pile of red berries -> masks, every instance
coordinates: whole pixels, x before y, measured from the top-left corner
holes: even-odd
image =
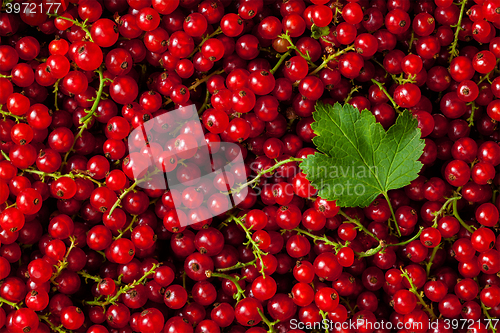
[[[301,0],[4,0],[0,14],[0,333],[86,332],[91,333],[248,333],[283,332],[404,333],[497,332],[500,328],[500,243],[499,224],[500,196],[500,36],[500,0]],[[386,130],[393,125],[399,113],[408,110],[416,117],[425,144],[420,175],[408,185],[372,202],[368,207],[337,207],[336,202],[319,198],[299,166],[304,157],[316,153],[313,112],[317,101],[348,103],[361,110],[369,109]],[[168,186],[156,182],[163,173],[169,173]],[[200,176],[214,171],[213,182]],[[181,191],[170,180],[186,187]]]

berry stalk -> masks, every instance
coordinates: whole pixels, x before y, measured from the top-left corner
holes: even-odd
[[[88,127],[91,122],[100,102],[102,95],[104,87],[105,81],[103,77],[103,70],[101,66],[96,72],[98,73],[100,82],[96,97],[90,111],[86,113],[88,114],[79,120],[80,123],[79,132],[75,135],[73,143],[71,147],[65,155],[59,171],[61,171],[64,166],[67,162],[69,155],[74,149],[77,140]]]
[[[237,300],[235,301],[239,301],[243,298],[246,298],[245,294],[245,290],[240,287],[242,286],[238,283],[242,278],[230,276],[230,275],[219,273],[218,272],[206,271],[205,273],[207,277],[216,277],[229,280],[230,281],[234,284],[237,290],[237,293],[233,295],[233,298]]]
[[[122,238],[124,234],[128,231],[131,231],[133,228],[133,226],[136,221],[138,217],[138,215],[133,215],[132,221],[129,224],[125,229],[121,230],[119,230],[119,234],[115,237],[113,238],[116,240]]]
[[[237,269],[241,269],[241,268],[253,265],[257,264],[256,263],[256,259],[246,263],[239,262],[236,264],[232,266],[225,268],[218,268],[217,271],[220,272],[229,271]]]
[[[344,247],[348,247],[349,246],[349,242],[347,240],[345,244],[343,244],[337,243],[327,238],[326,235],[320,236],[315,235],[299,228],[298,227],[294,229],[292,229],[292,231],[296,231],[298,235],[302,234],[307,236],[313,239],[314,243],[318,241],[322,241],[323,242],[327,245],[333,246],[334,248],[335,253],[338,253],[339,250]]]
[[[386,200],[390,210],[392,218],[392,220],[394,223],[396,231],[397,231],[398,237],[401,237],[401,232],[398,224],[397,223],[395,215],[394,210],[391,204],[390,199],[387,193],[383,193],[384,196]],[[390,227],[390,222],[389,225]]]
[[[204,102],[200,108],[200,110],[198,110],[198,113],[200,116],[207,107],[208,109],[210,97],[210,93],[208,89],[207,89],[205,94],[205,98]]]
[[[426,268],[426,273],[428,277],[430,275],[430,271],[433,263],[433,261],[437,252],[441,246],[441,243],[434,247],[433,249],[430,257],[428,262],[427,262],[425,266]]]
[[[473,227],[466,224],[463,220],[458,213],[457,202],[457,200],[456,200],[454,201],[453,202],[453,214],[455,217],[464,228],[472,234],[474,232]]]
[[[465,11],[465,7],[467,3],[467,0],[462,0],[461,5],[460,12],[457,24],[451,27],[456,27],[456,29],[454,35],[454,39],[452,43],[449,48],[450,52],[449,63],[450,61],[450,64],[454,57],[458,56],[459,52],[457,48],[458,42],[458,36],[460,32],[461,28],[461,25],[463,17]]]
[[[335,59],[343,54],[347,53],[347,52],[355,49],[354,45],[349,45],[348,47],[344,48],[341,50],[328,56],[323,58],[323,62],[315,69],[311,72],[310,71],[309,75],[314,75],[318,73],[319,71],[327,66],[329,62]]]
[[[347,219],[347,222],[355,224],[358,228],[358,229],[362,231],[373,238],[378,242],[380,242],[380,239],[366,228],[361,222],[356,219],[352,218],[346,214],[346,213],[341,210],[339,210],[339,214],[343,216],[343,217]]]
[[[55,267],[56,267],[56,271],[52,276],[50,280],[54,285],[58,284],[55,280],[69,264],[67,259],[70,253],[75,246],[76,239],[73,235],[69,237],[71,243],[67,250],[63,260],[59,261]]]
[[[260,308],[257,308],[257,310],[262,319],[262,320],[268,327],[268,333],[273,333],[275,332],[274,327],[274,325],[278,323],[280,321],[278,320],[274,322],[270,322]]]
[[[76,273],[81,276],[86,280],[90,279],[98,283],[99,283],[103,280],[102,279],[100,276],[90,275],[87,271],[83,270],[79,271]],[[117,285],[121,285],[121,279],[122,275],[121,274],[118,278],[118,280],[114,280],[115,284]]]
[[[41,314],[37,314],[39,319],[47,323],[52,331],[54,332],[63,333],[67,333],[71,332],[71,331],[64,329],[62,325],[58,326],[54,325],[54,323],[50,320],[49,315],[50,317],[50,313],[48,314],[43,315]]]
[[[144,283],[149,275],[154,274],[156,270],[160,265],[159,262],[158,264],[154,264],[152,268],[143,275],[140,279],[129,284],[123,286],[118,290],[114,296],[108,295],[104,301],[100,301],[98,298],[93,301],[85,302],[86,304],[91,305],[95,305],[103,307],[110,304],[115,304],[119,300],[120,296],[136,286]]]
[[[264,268],[264,266],[262,260],[262,256],[267,254],[268,253],[264,252],[259,248],[258,243],[253,240],[252,235],[249,228],[246,227],[244,222],[242,220],[245,216],[238,218],[234,216],[232,218],[234,222],[240,226],[244,231],[246,237],[248,241],[242,245],[251,245],[254,255],[260,260],[261,264],[261,268],[260,273],[261,273],[263,277],[265,277]]]
[[[44,182],[46,177],[48,177],[52,178],[56,180],[63,177],[69,177],[73,179],[76,178],[82,178],[87,179],[93,182],[100,187],[104,185],[104,184],[96,180],[87,174],[79,172],[77,172],[74,170],[66,174],[61,174],[61,172],[47,173],[46,173],[42,171],[30,168],[25,168],[27,169],[21,169],[22,172],[25,172],[33,174],[37,174],[40,178],[42,182]]]
[[[20,307],[21,306],[17,303],[9,301],[2,297],[0,297],[0,307],[3,304],[7,304],[12,307],[16,309],[19,309]]]
[[[433,223],[432,227],[435,228],[436,228],[438,224],[438,220],[443,214],[449,210],[450,206],[453,202],[458,201],[460,198],[460,196],[455,196],[448,199],[447,200],[442,206],[439,211],[435,212],[434,215]]]
[[[402,276],[406,278],[407,278],[408,281],[410,285],[409,291],[410,291],[417,297],[418,301],[423,307],[425,311],[429,314],[431,322],[437,319],[437,317],[431,307],[423,300],[422,293],[418,291],[407,271],[402,268],[401,267]]]
[[[213,32],[214,33],[208,35],[208,34],[204,36],[202,40],[198,45],[187,58],[192,58],[196,53],[196,52],[200,51],[201,48],[206,41],[222,33],[222,30],[220,26]]]
[[[188,88],[188,90],[196,90],[197,87],[201,84],[209,80],[212,76],[224,73],[224,69],[220,69],[220,70],[212,72],[211,74],[205,76],[201,79],[196,79]],[[163,106],[165,106],[171,103],[173,101],[169,98],[167,98],[165,102],[164,101]]]
[[[469,125],[469,127],[475,126],[474,125],[474,121],[475,111],[480,108],[477,105],[476,107],[475,101],[471,101],[473,102],[468,103],[468,105],[471,105],[471,114],[468,119],[467,117],[467,121]]]
[[[368,257],[374,255],[383,249],[387,247],[396,246],[402,246],[407,244],[419,238],[424,228],[420,226],[420,228],[416,235],[415,235],[411,238],[405,241],[399,243],[393,244],[387,244],[383,241],[380,241],[379,245],[375,248],[366,251],[361,253],[357,253],[361,259],[361,257]]]
[[[59,84],[61,80],[62,79],[57,79],[57,80],[54,84],[54,91],[53,89],[54,97],[54,107],[57,112],[59,110],[58,103],[58,96]]]
[[[87,27],[86,22],[87,24],[87,20],[86,20],[82,23],[76,20],[63,16],[56,14],[48,13],[48,16],[51,17],[55,17],[59,19],[61,19],[72,22],[75,25],[81,28],[86,34],[86,39],[87,37],[89,41],[93,42],[93,40],[90,32]]]
[[[491,309],[487,307],[481,302],[480,301],[483,313],[488,320],[487,326],[486,327],[487,329],[491,328],[492,333],[496,333],[497,332],[496,325],[498,323],[498,319],[496,318],[492,318],[489,313],[488,310]],[[494,324],[491,323],[493,322]]]
[[[15,115],[9,112],[8,112],[1,110],[0,109],[0,114],[3,116],[4,120],[6,116],[7,116],[11,117],[15,119],[16,123],[19,123],[21,121],[26,122],[26,117],[20,116]]]
[[[295,50],[297,53],[299,55],[305,59],[312,68],[317,67],[312,61],[308,53],[306,54],[304,54],[296,47],[291,38],[288,34],[288,32],[285,32],[285,33],[278,36],[278,37],[286,40],[290,44],[288,47],[288,49]]]
[[[395,111],[399,113],[401,113],[401,111],[399,109],[399,105],[397,105],[397,104],[389,93],[385,88],[383,84],[379,82],[374,79],[371,79],[371,82],[377,85],[382,92],[387,96],[393,106]]]
[[[135,181],[130,187],[123,191],[111,208],[109,211],[108,216],[111,216],[114,210],[118,207],[120,207],[121,202],[127,194],[135,190],[133,189],[137,186],[138,182],[136,179]]]
[[[281,55],[278,54],[277,57],[279,56],[279,59],[277,63],[270,71],[271,74],[274,74],[278,69],[286,58],[291,54],[291,50],[288,50],[287,52]]]
[[[322,310],[319,311],[319,312],[323,320],[323,322],[327,322],[328,318],[328,313]],[[328,328],[325,328],[325,333],[329,333],[329,332]]]
[[[302,162],[301,158],[290,157],[290,158],[281,161],[277,163],[271,167],[267,169],[263,170],[256,175],[252,180],[240,185],[238,188],[234,189],[231,190],[231,193],[237,193],[239,192],[248,186],[254,184],[264,175],[272,172],[281,166],[290,162]]]

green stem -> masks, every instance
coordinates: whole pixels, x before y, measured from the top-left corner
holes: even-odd
[[[21,171],[25,172],[39,175],[42,181],[46,178],[44,177],[50,177],[55,179],[55,180],[62,177],[62,176],[59,172],[53,173],[46,173],[42,171],[28,168],[29,169],[24,169]]]
[[[238,188],[234,189],[231,190],[231,193],[237,193],[247,187],[255,183],[264,175],[272,172],[276,169],[285,164],[291,162],[300,162],[304,159],[299,158],[291,157],[287,159],[279,162],[267,169],[263,170],[257,174],[255,178],[252,179],[252,180],[240,185]]]
[[[458,212],[457,204],[458,200],[454,200],[456,201],[453,201],[453,214],[463,227],[472,234],[474,231],[471,227],[465,223],[459,215]]]
[[[4,117],[7,116],[14,118],[16,121],[17,122],[22,121],[26,121],[26,117],[20,116],[15,115],[9,112],[8,112],[1,110],[0,109],[0,114],[4,116]]]
[[[0,305],[3,304],[7,304],[16,309],[20,309],[20,304],[22,303],[18,303],[9,301],[2,297],[0,297]]]
[[[48,16],[50,17],[54,17],[68,21],[72,22],[75,25],[81,28],[86,34],[88,39],[92,42],[93,42],[93,40],[90,32],[87,28],[86,21],[85,21],[82,23],[79,22],[79,21],[72,19],[56,14],[50,14],[49,12]]]
[[[295,50],[297,53],[299,55],[305,59],[308,62],[309,66],[314,68],[317,67],[312,61],[309,55],[309,54],[304,55],[295,45],[290,37],[287,32],[284,34],[282,34],[277,37],[287,40],[290,45],[289,47],[288,45],[288,49]]]
[[[98,283],[102,280],[100,277],[91,275],[87,272],[82,270],[83,271],[78,271],[77,274],[78,274],[87,280],[89,279],[94,281]]]
[[[351,99],[353,94],[358,91],[359,91],[359,89],[363,87],[360,86],[354,86],[351,90],[346,98],[345,97],[344,103],[348,103]]]
[[[67,260],[70,253],[75,246],[76,239],[73,235],[69,237],[71,243],[70,244],[69,248],[68,248],[64,257],[63,260],[59,261],[55,267],[56,267],[56,271],[52,276],[50,280],[53,284],[57,285],[56,281],[55,280],[69,264]]]
[[[159,262],[158,264],[154,264],[152,268],[143,275],[140,279],[128,284],[121,287],[114,296],[110,295],[107,297],[105,301],[99,301],[97,300],[86,302],[86,304],[91,305],[95,305],[103,307],[110,304],[115,304],[119,299],[121,295],[127,292],[132,289],[136,286],[145,282],[148,276],[155,273],[156,269],[161,265]]]
[[[336,1],[331,4],[334,6],[335,6],[335,11],[333,21],[336,25],[339,21],[338,16],[339,14],[342,15],[342,10],[338,7],[343,5],[337,1]]]
[[[219,70],[214,72],[206,76],[201,79],[197,79],[188,89],[189,90],[196,90],[197,87],[201,84],[209,80],[212,76],[224,73],[224,70],[222,69]]]
[[[339,296],[340,302],[342,302],[350,313],[352,315],[354,315],[356,306],[353,308],[350,303],[349,300],[341,296]]]
[[[388,195],[388,193],[383,193],[384,196],[386,200],[390,210],[392,218],[393,221],[399,238],[400,236],[401,238],[401,232],[398,224],[397,223],[395,215],[394,210],[390,201],[390,199]]]
[[[242,298],[246,298],[245,294],[245,290],[241,288],[239,282],[241,278],[232,276],[225,274],[210,271],[206,271],[206,275],[208,278],[215,277],[226,279],[232,282],[235,286],[238,292],[232,296],[238,303]],[[268,326],[268,332],[272,333],[276,331],[274,331],[274,325],[280,321],[270,322],[262,311],[258,307],[258,311],[261,317],[263,322]]]
[[[134,190],[138,183],[137,179],[132,185],[123,192],[113,205],[109,211],[108,216],[109,218],[113,212],[116,208],[120,206],[121,202],[127,194]]]
[[[375,255],[377,253],[383,249],[387,247],[396,246],[402,246],[407,244],[419,238],[424,228],[420,226],[420,228],[416,235],[415,235],[411,238],[405,241],[399,243],[393,244],[387,244],[383,241],[380,241],[378,246],[375,248],[370,249],[364,252],[359,253],[355,252],[360,258],[363,257],[367,257]]]
[[[471,114],[467,120],[469,127],[472,127],[474,124],[474,118],[476,109],[478,109],[478,108],[475,103],[475,101],[473,101],[469,103],[471,106]]]
[[[434,213],[433,226],[431,227],[435,228],[437,227],[439,218],[448,210],[450,203],[451,203],[460,199],[460,197],[456,196],[452,197],[447,199],[447,200],[442,206],[439,211],[435,212]]]
[[[322,316],[323,321],[321,322],[328,322],[328,313],[322,310],[319,311],[321,316]],[[329,333],[329,330],[326,326],[325,331],[325,333]]]
[[[491,71],[483,76],[477,83],[477,87],[478,86],[483,82],[486,80],[488,80],[490,82],[489,76],[496,71],[494,70]]]
[[[12,79],[10,78],[13,76],[9,75],[6,75],[0,74],[0,78]]]
[[[416,296],[419,302],[427,313],[429,314],[431,322],[437,319],[437,317],[434,313],[430,306],[426,304],[423,298],[421,293],[418,290],[414,284],[411,278],[408,274],[407,271],[402,268],[401,267],[402,276],[407,278],[408,282],[409,282],[410,286],[409,290]]]
[[[366,228],[361,222],[357,220],[352,218],[346,214],[346,213],[341,210],[339,210],[339,214],[346,218],[349,223],[351,223],[355,224],[358,228],[358,229],[363,231],[365,233],[373,238],[378,242],[380,242],[380,239]]]
[[[314,70],[310,73],[308,74],[310,75],[314,75],[327,66],[329,62],[335,59],[341,55],[347,53],[347,52],[355,49],[354,45],[351,45],[335,53],[330,55],[323,60],[322,64],[321,64]]]
[[[424,228],[424,227],[421,226],[419,229],[419,230],[416,235],[415,235],[411,238],[405,241],[399,243],[393,244],[387,244],[388,248],[390,246],[400,246],[405,245],[415,240],[420,237],[421,234]]]
[[[201,79],[196,79],[190,87],[188,87],[188,90],[194,90],[201,84],[207,81],[213,76],[215,75],[224,73],[224,69],[220,69],[220,70],[214,72],[206,76]],[[169,98],[167,98],[165,102],[162,104],[165,106],[171,103],[173,101]]]
[[[56,111],[58,111],[59,110],[58,105],[58,96],[57,98],[59,87],[59,83],[61,79],[59,79],[55,82],[54,87],[54,91],[53,89],[54,97],[54,106]]]
[[[98,283],[102,282],[102,278],[98,276],[90,275],[87,271],[83,270],[79,271],[76,273],[81,276],[86,280],[92,280]],[[120,275],[118,279],[119,280],[114,280],[114,283],[117,285],[121,285],[121,276],[123,275]]]
[[[257,310],[262,319],[262,320],[268,327],[268,333],[273,333],[275,332],[274,327],[274,325],[278,323],[280,321],[278,320],[274,322],[270,322],[268,318],[265,315],[260,308],[257,308]]]
[[[61,172],[50,173],[46,173],[42,171],[34,169],[28,168],[26,169],[21,169],[22,172],[25,172],[39,175],[40,178],[43,182],[46,177],[50,177],[56,180],[63,177],[69,177],[73,179],[76,178],[82,178],[87,179],[93,182],[99,186],[99,187],[103,186],[103,184],[84,173],[79,173],[74,170],[67,174],[61,174]]]
[[[65,155],[59,171],[61,171],[64,166],[67,162],[69,155],[74,149],[77,140],[88,127],[90,124],[97,109],[102,96],[103,91],[105,82],[103,76],[103,70],[101,66],[96,72],[98,73],[100,82],[96,97],[92,106],[91,110],[84,117],[79,120],[80,124],[79,131],[76,135],[74,139],[73,143],[70,149]]]
[[[394,108],[400,114],[399,107],[387,90],[385,88],[383,84],[379,82],[374,79],[371,79],[372,83],[376,84],[383,93],[387,96]]]
[[[449,63],[450,61],[450,64],[454,57],[458,56],[459,55],[459,51],[457,50],[458,40],[458,36],[460,32],[461,28],[461,25],[463,17],[465,11],[465,7],[467,3],[467,0],[462,0],[461,5],[461,7],[458,21],[456,25],[456,30],[454,36],[454,40],[450,46],[449,48],[450,52]]]
[[[210,271],[206,271],[206,275],[208,278],[212,277],[216,277],[226,279],[232,282],[235,286],[237,290],[237,293],[233,295],[233,298],[239,301],[243,298],[246,298],[245,294],[245,290],[241,288],[241,286],[238,281],[242,279],[238,277],[234,277],[226,274],[215,272]]]
[[[11,161],[10,157],[2,150],[0,150],[0,151],[2,155],[7,161]]]
[[[125,233],[132,230],[133,226],[136,221],[138,217],[138,215],[131,215],[133,216],[132,220],[126,228],[122,230],[118,230],[120,234],[113,238],[116,240],[122,238]]]
[[[313,239],[316,244],[317,241],[321,241],[325,243],[325,245],[333,246],[336,253],[338,253],[338,252],[341,248],[346,247],[350,244],[347,241],[345,245],[332,241],[325,236],[327,235],[319,236],[315,235],[311,233],[301,229],[297,227],[291,231],[296,231],[298,235],[299,234],[303,234]]]
[[[7,209],[13,207],[17,207],[17,203],[15,202],[5,207],[5,209]]]
[[[256,264],[256,259],[252,260],[252,261],[245,263],[238,262],[238,263],[230,267],[224,268],[218,268],[217,271],[220,272],[229,271],[233,270],[238,269]]]
[[[210,35],[205,35],[202,40],[189,56],[187,58],[189,59],[195,55],[201,48],[206,41],[222,33],[222,30],[220,26]]]
[[[104,251],[98,250],[94,250],[101,255],[103,258],[105,262],[107,258],[106,259],[106,255]]]
[[[488,323],[486,327],[488,329],[492,328],[491,329],[493,333],[496,333],[497,329],[496,330],[496,325],[498,322],[498,318],[492,318],[488,312],[489,308],[487,308],[481,301],[481,307],[483,311],[483,313],[488,320]],[[492,324],[493,323],[495,324]]]
[[[186,275],[185,271],[182,271],[182,275],[181,273],[182,279],[182,285],[185,290],[187,290],[186,287]]]
[[[426,271],[428,277],[430,275],[430,271],[433,263],[433,261],[437,252],[441,245],[441,243],[434,247],[429,260],[426,264]]]
[[[262,251],[259,247],[257,242],[254,241],[252,237],[252,233],[250,231],[245,225],[245,224],[242,220],[246,215],[245,216],[238,218],[234,216],[233,217],[233,221],[237,224],[244,230],[247,240],[248,241],[242,245],[251,245],[254,254],[260,261],[261,265],[261,269],[260,273],[261,273],[264,278],[265,276],[264,270],[265,268],[262,259],[262,255],[267,255],[267,253]]]
[[[412,50],[413,43],[415,40],[415,35],[413,30],[412,30],[410,39],[409,44],[408,50],[408,54],[411,53],[411,48]]]
[[[70,330],[66,330],[62,325],[58,326],[55,326],[54,323],[51,322],[48,315],[37,314],[39,319],[45,321],[49,326],[51,330],[51,331],[61,333],[66,333],[73,332]]]
[[[286,58],[291,54],[291,50],[288,50],[287,52],[281,55],[277,63],[270,71],[271,74],[274,74],[278,69]]]
[[[198,109],[198,115],[201,115],[203,112],[208,106],[209,105],[208,102],[210,98],[210,93],[208,89],[206,89],[205,99],[203,104],[200,109],[199,111]]]

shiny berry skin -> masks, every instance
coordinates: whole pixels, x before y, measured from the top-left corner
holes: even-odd
[[[226,14],[222,19],[220,24],[222,31],[226,36],[231,37],[235,37],[239,35],[243,30],[244,29],[243,22],[239,17],[238,15],[231,13],[230,14]]]
[[[315,303],[318,307],[321,310],[330,312],[336,309],[339,303],[339,298],[338,294],[336,290],[332,288],[322,288],[316,293],[315,298]]]
[[[492,318],[500,316],[499,216],[500,156],[500,80],[498,74],[500,11],[499,0],[477,0],[464,6],[451,0],[401,0],[343,1],[341,6],[329,0],[248,1],[208,0],[82,0],[40,11],[3,12],[0,16],[0,100],[3,115],[0,119],[0,298],[5,301],[0,311],[0,326],[11,332],[49,332],[51,328],[90,333],[264,332],[305,332],[309,329],[292,329],[293,318],[312,325],[326,318],[336,322],[364,319],[355,332],[373,333],[368,324],[387,319],[394,324],[433,323],[432,333],[447,332],[445,321],[460,318],[474,322],[468,330],[485,332],[483,304]],[[318,128],[329,125],[318,114],[338,102],[372,114],[385,131],[394,131],[410,112],[409,123],[424,147],[417,172],[405,174],[404,187],[392,189],[362,207],[345,207],[346,197],[318,197],[321,184],[303,169],[313,155],[326,154]],[[114,300],[104,306],[75,304],[84,293],[88,303]],[[413,286],[424,296],[425,310],[412,290]]]
[[[253,326],[258,324],[262,320],[257,309],[263,310],[261,303],[254,298],[250,297],[242,300],[238,302],[235,308],[235,318],[240,325],[247,326]]]
[[[85,319],[85,317],[82,310],[79,308],[75,306],[65,307],[61,312],[61,324],[67,329],[75,330],[81,327],[82,326]]]
[[[128,76],[117,76],[113,81],[110,86],[110,94],[112,99],[116,102],[120,104],[128,104],[134,101],[138,94],[138,86],[135,80]]]

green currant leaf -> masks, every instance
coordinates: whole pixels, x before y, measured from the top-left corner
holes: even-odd
[[[361,112],[349,104],[343,106],[337,103],[333,106],[317,102],[313,117],[315,121],[311,126],[317,136],[313,138],[313,143],[317,146],[318,152],[305,158],[300,166],[313,187],[319,191],[318,195],[322,198],[329,200],[337,200],[337,205],[344,207],[367,207],[378,195],[382,194],[386,197],[389,190],[400,188],[407,185],[417,177],[423,165],[418,160],[422,154],[424,146],[424,140],[420,138],[421,133],[417,126],[417,120],[407,111],[398,116],[394,125],[385,131],[381,124],[376,122],[374,115],[368,109]]]
[[[330,30],[328,26],[324,27],[319,27],[314,24],[311,27],[311,37],[315,39],[318,39],[329,34]]]

